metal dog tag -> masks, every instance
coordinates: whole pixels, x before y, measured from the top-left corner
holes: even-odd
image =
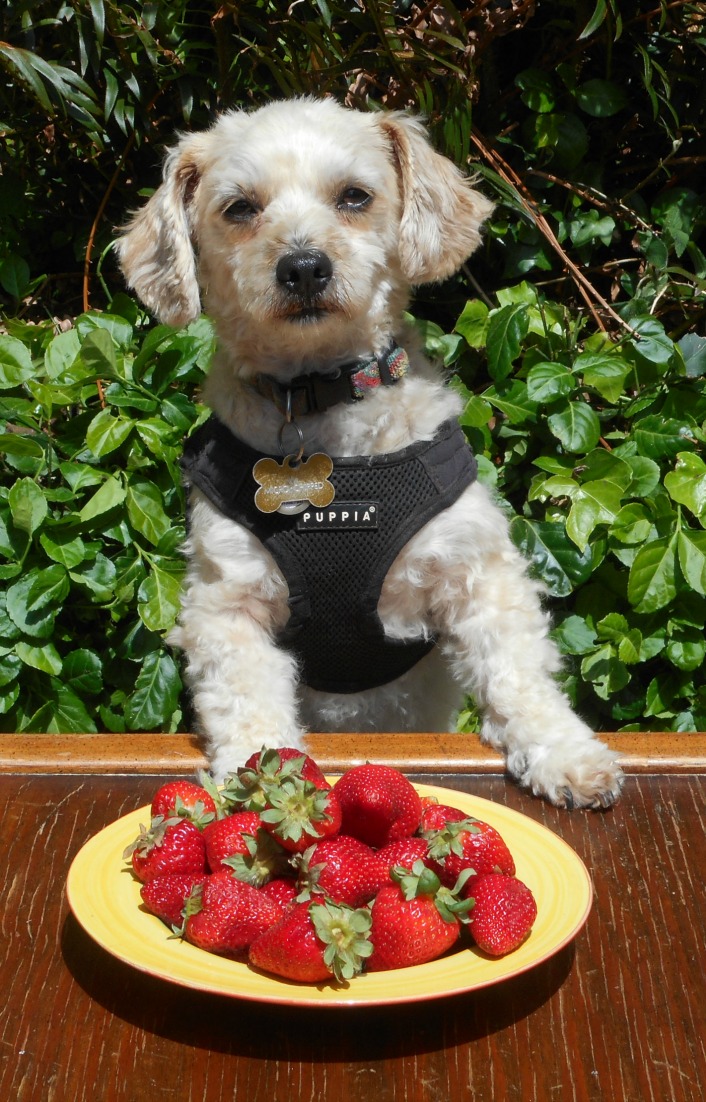
[[[299,455],[293,453],[284,457],[280,463],[271,458],[260,459],[253,467],[253,476],[259,487],[255,495],[254,502],[259,511],[270,514],[276,511],[288,515],[300,513],[310,505],[323,509],[333,501],[336,489],[328,479],[333,470],[333,463],[330,457],[324,453],[316,453],[303,461]]]

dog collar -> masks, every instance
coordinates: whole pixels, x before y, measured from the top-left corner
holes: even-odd
[[[260,374],[255,378],[255,386],[260,395],[272,401],[280,412],[289,418],[316,412],[320,413],[339,403],[348,403],[361,400],[370,392],[381,386],[393,386],[408,372],[409,362],[407,353],[401,348],[395,346],[375,357],[346,364],[331,372],[303,374],[286,383],[270,375]]]

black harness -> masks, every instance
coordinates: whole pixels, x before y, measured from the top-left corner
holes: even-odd
[[[187,440],[181,465],[188,483],[197,487],[223,514],[253,532],[274,557],[289,586],[290,619],[277,641],[291,651],[300,663],[303,681],[313,689],[337,693],[352,693],[393,681],[415,665],[434,645],[434,639],[424,637],[405,642],[386,637],[377,610],[382,584],[392,563],[409,539],[440,511],[452,504],[477,477],[477,464],[461,429],[452,420],[443,424],[434,439],[386,455],[335,458],[330,480],[336,488],[334,503],[325,509],[308,508],[298,515],[262,514],[253,503],[257,488],[251,468],[262,456],[239,440],[214,416]]]

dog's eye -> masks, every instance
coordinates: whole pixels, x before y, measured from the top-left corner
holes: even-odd
[[[257,213],[257,209],[252,203],[245,199],[238,199],[231,203],[223,212],[224,216],[228,221],[240,223],[250,221]]]
[[[362,188],[356,187],[348,187],[338,197],[337,203],[339,210],[354,211],[358,211],[368,206],[372,201],[372,196]]]

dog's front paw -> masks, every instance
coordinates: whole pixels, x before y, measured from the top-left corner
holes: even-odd
[[[554,805],[568,809],[583,808],[608,809],[619,797],[624,777],[614,754],[600,741],[592,737],[578,742],[572,740],[548,746],[536,743],[522,748],[509,755],[507,764],[510,772],[521,785],[530,789],[535,795],[544,797]]]

